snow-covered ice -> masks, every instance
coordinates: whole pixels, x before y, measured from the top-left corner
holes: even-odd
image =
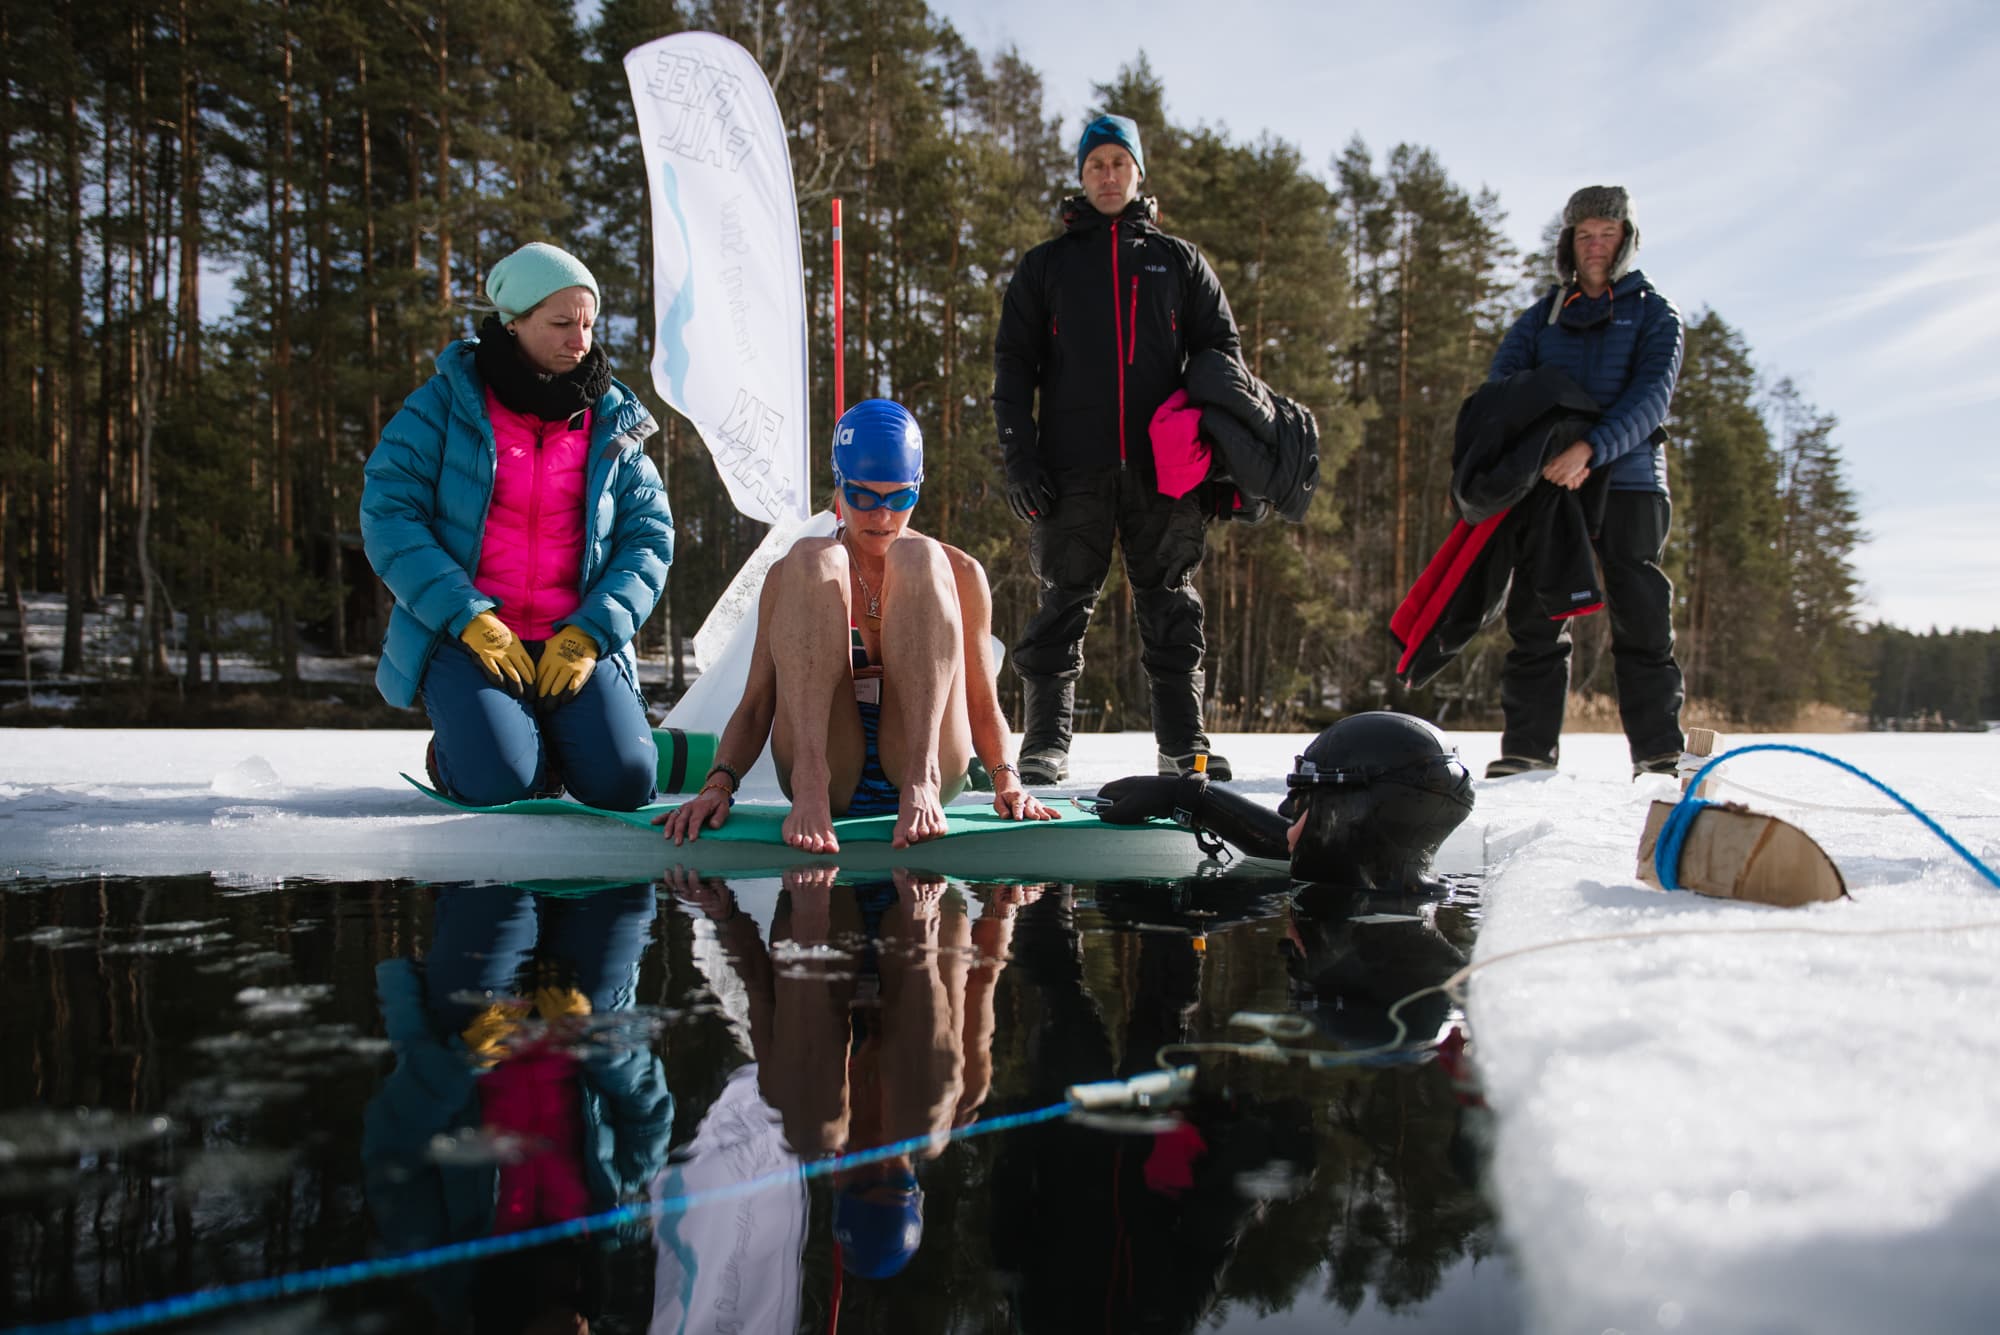
[[[1644,889],[1633,860],[1648,801],[1674,793],[1670,778],[1630,781],[1621,737],[1571,736],[1562,772],[1479,784],[1477,815],[1489,862],[1468,1014],[1495,1124],[1494,1191],[1538,1331],[1986,1331],[2000,1302],[2000,1036],[1986,1021],[2000,1011],[2000,894],[1916,821],[1854,778],[1802,757],[1754,755],[1729,763],[1721,792],[1796,821],[1821,841],[1845,874],[1853,899],[1786,911]],[[421,770],[423,732],[0,731],[0,878],[207,872],[229,887],[287,875],[346,879],[565,875],[585,848],[593,865],[652,875],[668,861],[647,833],[598,823],[462,816],[437,807],[396,776]],[[1899,788],[1989,862],[2000,861],[2000,736],[1855,734],[1792,740],[1837,754]],[[1246,791],[1274,802],[1303,736],[1218,736]],[[1079,738],[1071,789],[1085,791],[1151,763],[1151,738],[1125,734]],[[1476,774],[1498,749],[1492,733],[1457,738]]]
[[[1541,1329],[1570,1331],[1843,1332],[1992,1330],[2000,1307],[2000,1135],[2000,1033],[1987,1023],[2000,1001],[2000,893],[1890,799],[1830,766],[1801,756],[1754,754],[1727,763],[1721,793],[1794,820],[1820,840],[1844,873],[1852,899],[1787,911],[1646,890],[1633,877],[1634,853],[1648,800],[1675,791],[1666,778],[1626,784],[1591,767],[1480,786],[1481,814],[1516,828],[1531,814],[1543,831],[1497,861],[1488,880],[1468,1009],[1497,1129],[1494,1184]],[[1785,739],[1832,753],[1891,783],[1989,863],[2000,861],[2000,736],[1865,735]]]

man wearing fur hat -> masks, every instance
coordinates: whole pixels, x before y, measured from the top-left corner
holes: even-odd
[[[1030,528],[1030,557],[1041,590],[1039,607],[1013,648],[1026,702],[1020,772],[1027,784],[1053,784],[1065,779],[1083,640],[1117,546],[1122,548],[1149,682],[1160,773],[1187,773],[1208,750],[1202,715],[1203,606],[1194,582],[1203,538],[1183,533],[1174,502],[1159,491],[1149,431],[1154,412],[1180,386],[1189,357],[1213,349],[1240,356],[1239,335],[1217,276],[1193,244],[1162,232],[1155,199],[1139,194],[1146,168],[1137,124],[1128,117],[1101,114],[1086,125],[1076,152],[1083,193],[1064,201],[1062,234],[1028,251],[1009,282],[996,342],[993,399],[1010,506]],[[1207,774],[1228,779],[1227,763],[1208,755]]]
[[[1559,367],[1602,405],[1602,415],[1588,434],[1548,460],[1542,477],[1572,491],[1601,470],[1609,487],[1601,529],[1594,537],[1609,614],[1617,696],[1635,773],[1672,772],[1685,743],[1678,719],[1684,693],[1671,622],[1672,586],[1661,567],[1671,515],[1663,446],[1667,416],[1684,349],[1679,311],[1633,265],[1640,237],[1631,200],[1622,186],[1588,186],[1573,194],[1563,212],[1557,259],[1560,281],[1510,327],[1491,365],[1489,381],[1547,364]],[[1567,620],[1550,620],[1537,608],[1532,582],[1518,570],[1505,609],[1512,645],[1502,669],[1503,753],[1487,770],[1488,779],[1556,765],[1566,702],[1571,644]]]

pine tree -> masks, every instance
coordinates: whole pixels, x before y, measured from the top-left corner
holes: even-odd
[[[1755,375],[1743,337],[1712,311],[1702,310],[1687,325],[1687,345],[1669,427],[1685,484],[1680,521],[1686,536],[1686,577],[1679,599],[1680,654],[1690,697],[1713,699],[1730,714],[1754,722],[1780,722],[1788,702],[1778,681],[1783,642],[1779,629],[1788,584],[1777,546],[1782,522],[1777,497],[1777,472],[1768,430],[1756,406]]]
[[[1792,684],[1788,693],[1795,702],[1818,701],[1856,708],[1863,699],[1859,656],[1853,640],[1857,582],[1852,563],[1853,549],[1864,540],[1854,497],[1845,480],[1838,446],[1833,438],[1838,421],[1807,404],[1793,382],[1786,377],[1770,393],[1777,438],[1780,507],[1779,555],[1785,566],[1791,645],[1783,658]]]

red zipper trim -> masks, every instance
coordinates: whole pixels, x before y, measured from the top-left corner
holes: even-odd
[[[1130,284],[1130,310],[1127,323],[1128,335],[1128,349],[1126,360],[1128,364],[1135,364],[1137,332],[1136,306],[1139,289],[1139,278],[1134,274]]]
[[[1109,230],[1112,250],[1115,353],[1114,360],[1117,370],[1119,433],[1118,445],[1121,468],[1126,464],[1125,380],[1124,333],[1123,323],[1117,301],[1117,291],[1120,283],[1118,237],[1118,220],[1113,218]]]

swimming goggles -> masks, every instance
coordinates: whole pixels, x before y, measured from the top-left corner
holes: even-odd
[[[856,511],[870,511],[881,508],[896,512],[909,511],[918,501],[920,485],[910,485],[885,494],[877,492],[851,482],[842,482],[842,492],[847,508]]]

